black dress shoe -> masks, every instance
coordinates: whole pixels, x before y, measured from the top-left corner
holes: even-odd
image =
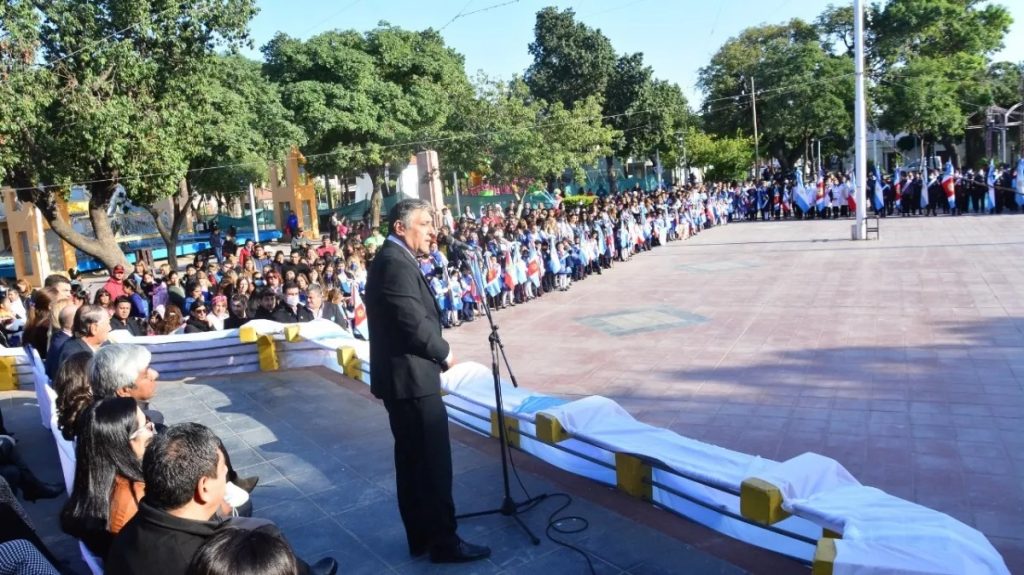
[[[431,548],[427,545],[419,545],[415,546],[410,546],[409,549],[410,556],[414,557],[418,557],[422,556],[427,553]]]
[[[236,486],[242,489],[248,493],[251,493],[255,488],[259,480],[259,476],[250,476],[252,477],[240,478],[236,478],[233,482]]]
[[[476,545],[460,540],[457,544],[442,546],[435,546],[430,549],[430,559],[432,563],[463,563],[475,561],[487,558],[491,555],[491,551],[489,547]]]
[[[338,568],[338,562],[333,558],[327,557],[310,566],[310,570],[309,571],[311,575],[336,575]]]

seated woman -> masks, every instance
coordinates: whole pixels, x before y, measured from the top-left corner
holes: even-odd
[[[78,441],[76,447],[76,467],[73,491],[61,513],[61,527],[67,533],[79,539],[98,557],[106,557],[113,537],[136,512],[138,502],[144,494],[142,475],[142,456],[155,431],[133,398],[116,397],[97,401],[81,414],[78,423]]]
[[[214,327],[211,324],[208,318],[208,308],[202,300],[197,300],[190,309],[189,314],[189,318],[186,322],[184,332],[187,334],[214,331]]]
[[[86,410],[93,401],[93,392],[88,377],[88,365],[93,355],[86,352],[79,352],[69,357],[59,368],[53,382],[56,393],[57,426],[64,438],[69,441],[74,441],[76,434],[76,423],[81,413]]]

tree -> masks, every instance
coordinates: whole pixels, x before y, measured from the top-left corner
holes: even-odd
[[[547,7],[536,14],[535,37],[527,49],[534,60],[526,72],[525,81],[534,96],[550,103],[559,102],[568,109],[594,95],[600,95],[604,93],[617,58],[610,42],[600,30],[591,28],[575,20],[575,13],[571,8],[559,11],[554,7]]]
[[[509,82],[499,82],[481,78],[477,86],[478,96],[470,106],[453,115],[452,134],[450,149],[473,169],[491,177],[494,182],[516,182],[533,178],[543,179],[553,188],[565,170],[580,170],[608,151],[615,132],[602,123],[600,101],[595,95],[578,103],[571,110],[560,103],[549,104],[533,96],[522,79],[516,78]]]
[[[471,90],[464,68],[463,57],[447,46],[437,31],[412,32],[382,23],[379,27],[364,34],[353,31],[330,31],[303,42],[280,33],[262,49],[266,57],[265,73],[280,86],[284,103],[308,137],[306,148],[312,172],[321,175],[365,170],[374,184],[371,200],[371,225],[379,226],[383,182],[381,176],[384,165],[406,160],[409,155],[426,147],[426,143],[439,137],[453,111],[453,103]]]
[[[957,138],[962,135],[969,118],[992,101],[991,87],[987,81],[991,55],[1001,48],[1012,20],[1005,7],[980,0],[891,0],[872,19],[874,41],[870,49],[879,83],[877,97],[892,108],[883,111],[882,118],[890,131],[912,131],[922,124],[922,113],[910,109],[899,101],[899,95],[922,89],[935,88],[939,91],[941,117],[931,113],[930,122],[941,130],[931,134],[949,150],[954,165],[961,165],[955,144]],[[957,101],[956,109],[947,102],[951,99]],[[935,86],[924,86],[929,82],[934,82]]]
[[[720,137],[708,134],[691,126],[686,131],[687,152],[692,163],[705,168],[704,177],[705,181],[720,181],[743,180],[753,157],[753,143],[751,138],[741,136],[729,137]]]
[[[183,96],[203,73],[218,49],[235,47],[245,40],[247,24],[256,11],[253,0],[201,0],[183,5],[167,0],[126,3],[112,0],[52,0],[41,14],[29,2],[5,0],[2,29],[18,32],[0,48],[8,82],[22,88],[0,103],[0,138],[11,153],[4,166],[3,183],[16,188],[20,199],[34,203],[57,235],[109,267],[125,261],[106,213],[116,191],[123,186],[131,202],[144,205],[175,192],[188,167],[190,141],[196,134],[185,130],[196,123],[193,108]],[[76,182],[85,182],[89,193],[88,214],[94,236],[79,231],[59,215],[56,198]]]
[[[853,81],[853,64],[850,58],[830,54],[823,48],[817,29],[801,20],[795,19],[784,25],[764,25],[746,29],[737,37],[726,42],[712,58],[708,66],[701,69],[698,84],[706,96],[702,111],[705,127],[712,134],[731,137],[738,133],[748,137],[753,135],[751,79],[755,79],[761,145],[787,169],[804,153],[811,138],[831,137],[829,141],[840,142],[839,148],[845,150],[852,139]]]
[[[604,103],[604,111],[606,123],[616,129],[620,135],[613,141],[611,153],[606,157],[606,169],[610,194],[617,194],[617,176],[614,166],[614,156],[629,156],[641,151],[638,144],[648,128],[650,116],[644,106],[648,91],[652,89],[653,71],[649,66],[644,65],[642,52],[618,57],[608,81]]]
[[[262,76],[260,64],[238,55],[215,57],[201,82],[190,85],[186,97],[193,105],[196,137],[191,140],[188,173],[178,183],[177,193],[172,196],[172,208],[167,221],[162,219],[153,205],[147,206],[167,247],[169,263],[172,269],[177,269],[176,248],[182,226],[196,198],[217,194],[241,192],[247,184],[264,180],[269,159],[282,157],[292,146],[303,143],[303,134],[291,121],[291,113],[283,107],[277,87]]]

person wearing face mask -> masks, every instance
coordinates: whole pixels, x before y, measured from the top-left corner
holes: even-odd
[[[313,316],[309,309],[300,303],[300,290],[298,285],[294,282],[287,282],[284,286],[282,291],[284,296],[283,300],[276,308],[272,314],[271,319],[276,322],[283,323],[308,322],[313,320]]]

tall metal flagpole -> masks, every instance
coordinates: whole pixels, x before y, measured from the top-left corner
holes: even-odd
[[[757,122],[756,103],[756,93],[755,88],[754,79],[751,75],[750,81],[751,87],[753,128],[755,143],[755,159],[756,157],[754,181],[756,181],[759,177],[760,172],[759,143],[759,139]]]
[[[256,206],[254,189],[254,185],[250,182],[248,192],[249,194],[251,218],[253,229],[253,239],[255,243],[260,243],[256,210]]]
[[[856,221],[851,237],[855,240],[866,240],[866,197],[867,171],[865,86],[864,63],[864,11],[863,0],[854,0],[854,32],[855,54],[855,129]]]

